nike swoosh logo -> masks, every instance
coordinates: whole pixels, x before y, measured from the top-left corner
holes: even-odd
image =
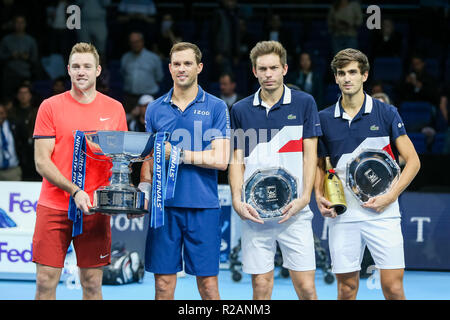
[[[100,121],[105,121],[111,118],[100,118]]]
[[[110,255],[108,254],[104,255],[100,255],[100,259],[103,259],[107,257],[108,256]]]

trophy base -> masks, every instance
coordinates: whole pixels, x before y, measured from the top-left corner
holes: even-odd
[[[143,209],[135,209],[129,208],[103,207],[93,207],[88,211],[92,212],[103,213],[113,215],[123,214],[132,215],[138,215],[147,214],[149,210]]]
[[[96,212],[114,215],[120,214],[139,215],[148,213],[148,210],[144,208],[145,206],[145,194],[134,187],[122,189],[115,188],[115,189],[106,187],[95,191],[94,207],[90,208],[89,212]]]

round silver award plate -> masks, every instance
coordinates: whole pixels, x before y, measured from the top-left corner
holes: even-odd
[[[244,183],[243,192],[244,201],[255,208],[261,219],[267,219],[276,218],[281,216],[284,208],[293,200],[298,197],[298,179],[282,168],[268,168],[255,171],[249,179]]]
[[[347,177],[346,182],[347,186],[353,195],[362,203],[366,202],[369,198],[383,194],[387,192],[398,178],[400,174],[400,169],[395,160],[384,150],[369,149],[365,149],[356,157],[351,160],[347,163]]]

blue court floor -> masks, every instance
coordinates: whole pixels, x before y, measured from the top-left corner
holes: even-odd
[[[405,271],[404,283],[406,298],[412,300],[450,300],[450,272],[418,271]],[[143,282],[118,286],[103,286],[103,296],[105,300],[154,300],[154,283],[153,274],[146,273]],[[222,299],[229,300],[250,300],[252,297],[251,276],[244,274],[240,282],[234,282],[231,278],[231,273],[227,270],[221,270],[219,276],[219,289]],[[35,287],[35,281],[0,280],[0,300],[29,300],[34,299]],[[368,279],[361,279],[357,300],[380,300],[384,299],[376,272]],[[196,300],[200,299],[196,285],[195,277],[188,275],[178,278],[175,299],[180,300]],[[281,277],[277,268],[276,271],[272,300],[293,300],[297,298],[290,279]],[[336,280],[331,284],[326,284],[321,270],[316,271],[316,286],[319,299],[330,300],[335,300],[337,295]],[[81,290],[72,283],[60,282],[57,291],[57,300],[80,300],[82,294]]]

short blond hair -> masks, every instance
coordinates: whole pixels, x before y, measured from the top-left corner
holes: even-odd
[[[100,58],[96,48],[91,43],[79,42],[73,46],[71,52],[69,56],[69,63],[70,65],[70,60],[72,55],[76,53],[89,53],[93,54],[96,64],[96,68],[100,63]]]
[[[256,62],[257,58],[264,55],[273,54],[273,53],[279,56],[281,63],[283,67],[287,64],[287,53],[285,49],[281,43],[277,41],[260,41],[253,47],[250,53],[250,57],[253,67],[256,67]]]
[[[188,42],[178,42],[172,46],[169,56],[170,58],[170,63],[171,61],[172,55],[173,53],[190,49],[193,50],[197,64],[200,64],[202,59],[202,55],[201,51],[198,46],[192,43]]]

